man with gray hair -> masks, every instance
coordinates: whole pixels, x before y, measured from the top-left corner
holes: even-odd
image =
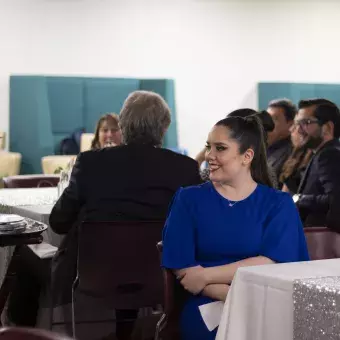
[[[171,121],[170,109],[163,98],[154,92],[137,91],[130,94],[125,101],[121,110],[119,124],[122,131],[123,141],[122,145],[84,152],[79,155],[73,169],[69,185],[56,203],[50,215],[50,227],[58,234],[66,234],[53,263],[53,273],[52,281],[58,297],[58,303],[64,304],[71,302],[72,283],[75,279],[77,254],[77,221],[81,220],[90,221],[112,221],[165,220],[167,213],[168,207],[175,192],[181,187],[200,184],[200,176],[197,162],[186,156],[161,148],[163,139]],[[117,327],[117,338],[128,338],[132,326],[122,322],[121,327]],[[30,306],[21,300],[21,306],[15,310],[25,310],[25,314],[31,314]],[[129,320],[137,316],[136,311],[127,311]],[[117,318],[127,318],[123,311],[118,311]],[[115,247],[115,240],[112,240],[112,246]]]
[[[164,136],[171,122],[171,117],[170,110],[167,104],[161,96],[155,93],[144,91],[136,91],[129,95],[129,96],[125,102],[120,114],[120,120],[119,124],[121,128],[123,137],[123,142],[126,144],[136,143],[152,145],[156,147],[161,147]]]

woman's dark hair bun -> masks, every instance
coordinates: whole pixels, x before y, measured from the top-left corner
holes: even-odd
[[[275,124],[270,114],[265,110],[262,111],[258,113],[257,114],[261,121],[265,132],[270,132],[274,130],[275,126]]]
[[[267,133],[273,131],[275,126],[274,122],[272,118],[269,113],[265,110],[258,112],[252,109],[246,108],[245,109],[241,109],[235,110],[228,114],[227,117],[241,117],[246,118],[252,116],[258,116],[260,119],[263,126],[265,132]]]

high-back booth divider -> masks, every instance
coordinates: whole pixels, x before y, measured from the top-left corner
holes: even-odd
[[[302,99],[315,98],[325,98],[334,102],[340,107],[340,84],[324,84],[290,83],[258,83],[258,97],[259,109],[263,110],[267,108],[269,102],[274,99],[287,97],[296,104]]]
[[[55,155],[58,151],[58,147],[62,139],[68,136],[77,129],[83,128],[88,132],[93,132],[97,121],[102,114],[109,112],[120,112],[122,105],[129,93],[136,90],[145,90],[154,91],[164,97],[171,109],[172,117],[172,122],[164,141],[164,148],[177,148],[177,132],[174,81],[167,79],[130,79],[75,77],[41,76],[10,76],[10,141],[9,146],[11,151],[22,153],[22,160],[21,173],[26,174],[42,173],[41,158],[48,155]]]

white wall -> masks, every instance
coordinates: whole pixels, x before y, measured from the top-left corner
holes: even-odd
[[[258,81],[340,82],[340,46],[338,42],[340,4],[335,1],[261,1],[239,0],[235,2],[224,0],[11,0],[0,0],[0,130],[8,131],[8,82],[10,74],[42,74],[148,77],[167,77],[176,79],[176,89],[180,143],[193,155],[203,146],[210,127],[230,110],[240,107],[257,107],[255,87]]]

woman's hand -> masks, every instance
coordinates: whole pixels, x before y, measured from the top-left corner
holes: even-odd
[[[199,165],[199,168],[205,160],[205,156],[206,148],[203,148],[195,158],[196,162],[197,161]]]
[[[230,286],[226,284],[210,284],[206,286],[203,291],[203,295],[211,298],[215,300],[221,301],[225,301],[230,288]]]
[[[178,277],[180,280],[181,285],[188,291],[194,295],[196,295],[200,293],[206,286],[208,284],[206,274],[205,268],[201,267],[202,266],[198,266],[194,267],[186,268],[184,272],[183,271],[182,276]]]
[[[285,192],[290,193],[290,191],[285,183],[282,188],[282,191]]]

